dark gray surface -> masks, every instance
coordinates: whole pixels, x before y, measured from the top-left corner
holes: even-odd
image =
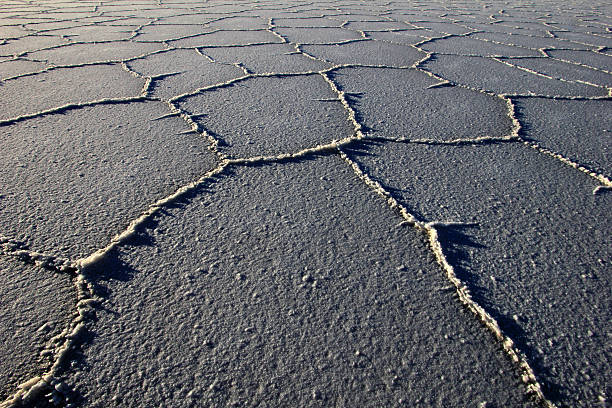
[[[460,35],[472,32],[474,30],[464,26],[452,22],[436,21],[417,21],[412,24],[418,27],[425,28],[437,33],[436,37],[437,36],[448,34],[455,34]]]
[[[609,93],[603,89],[582,84],[564,82],[535,75],[506,65],[490,59],[476,56],[436,55],[435,58],[422,64],[422,68],[445,79],[474,88],[496,93],[507,94],[563,96],[605,96]]]
[[[452,38],[437,39],[422,45],[421,48],[426,51],[444,54],[465,55],[492,56],[535,56],[540,55],[536,50],[515,46],[511,46],[484,41],[469,37],[450,37]]]
[[[247,31],[229,30],[227,31],[219,31],[169,42],[172,46],[179,47],[193,47],[216,46],[238,45],[279,43],[283,41],[266,30],[259,30]]]
[[[30,2],[4,1],[0,10],[0,78],[22,74],[22,78],[0,82],[0,103],[5,118],[33,113],[27,120],[4,122],[0,134],[0,239],[13,241],[0,247],[0,263],[18,241],[23,255],[10,257],[0,290],[11,294],[10,319],[41,327],[51,314],[77,328],[81,312],[88,330],[58,336],[58,343],[71,343],[59,365],[32,368],[38,352],[26,343],[0,350],[0,373],[18,373],[0,383],[5,396],[20,396],[15,384],[43,374],[52,384],[35,383],[41,393],[23,406],[96,406],[203,406],[220,405],[522,407],[533,397],[546,407],[605,406],[610,397],[610,226],[609,85],[611,8],[604,2],[392,2],[154,1],[60,2],[37,0]],[[37,270],[26,263],[41,257],[36,251],[66,258],[58,261],[86,274],[81,296],[97,296],[101,302],[65,308],[58,281],[38,291]],[[422,221],[457,221],[468,224],[437,224],[438,244],[431,226],[402,223],[411,216],[380,196],[395,197]],[[475,303],[463,296],[459,300],[452,282],[469,286]],[[527,392],[525,383],[542,386],[544,400]],[[495,320],[480,324],[478,306],[484,307]],[[527,366],[511,362],[511,341]],[[506,343],[505,352],[493,335],[497,324]],[[335,140],[359,165],[342,159]],[[28,335],[5,323],[1,333]],[[211,181],[205,177],[212,169],[222,174]],[[128,98],[131,103],[116,103],[104,98]],[[42,109],[56,109],[53,115],[35,114]]]
[[[480,137],[501,137],[510,135],[512,124],[508,114],[508,107],[501,98],[458,87],[429,87],[441,82],[417,70],[403,70],[380,68],[351,68],[335,71],[333,77],[343,90],[354,94],[351,99],[363,124],[372,132],[372,136],[399,139],[426,139],[439,141],[463,139],[472,139]],[[380,87],[379,83],[384,83],[385,87]]]
[[[40,355],[46,347],[48,342],[68,327],[76,300],[76,295],[69,276],[30,265],[25,265],[21,260],[11,257],[0,255],[0,353],[3,357],[0,366],[0,399],[4,400],[14,392],[18,385],[44,373],[53,360]]]
[[[284,37],[289,41],[295,43],[320,44],[333,43],[350,40],[363,38],[358,32],[337,28],[322,27],[312,28],[291,28],[279,27],[275,31]]]
[[[180,94],[192,92],[200,88],[213,85],[243,76],[244,72],[237,66],[213,64],[207,59],[195,50],[189,49],[178,49],[152,55],[131,61],[127,65],[133,70],[143,75],[150,76],[160,76],[153,82],[152,95],[166,100]]]
[[[491,31],[492,26],[484,26],[480,28],[485,32],[480,32],[470,35],[471,37],[503,44],[520,46],[534,49],[545,48],[568,48],[580,50],[589,50],[595,47],[593,47],[584,45],[546,36],[543,34],[539,35],[511,34],[513,33]]]
[[[118,61],[139,56],[159,50],[164,48],[162,44],[152,43],[138,43],[125,41],[123,42],[105,42],[93,44],[83,43],[77,43],[68,45],[63,47],[47,49],[39,51],[28,52],[26,56],[33,59],[42,60],[55,65],[67,65],[111,61]]]
[[[410,66],[425,57],[426,53],[422,52],[410,47],[382,42],[374,41],[360,41],[339,45],[305,45],[301,48],[309,54],[321,59],[337,64],[354,64],[375,65],[398,66]]]
[[[524,125],[523,133],[525,137],[538,143],[544,147],[561,154],[598,172],[608,176],[612,176],[612,114],[612,101],[608,100],[599,101],[585,100],[551,100],[540,98],[516,98],[517,113]]]
[[[248,47],[228,48],[202,48],[201,52],[219,62],[235,64],[240,63],[251,72],[256,73],[290,73],[316,71],[328,68],[332,65],[314,60],[296,52],[294,46],[289,44],[266,44]]]
[[[3,82],[0,88],[0,120],[4,120],[35,113],[70,104],[76,104],[107,99],[135,97],[140,95],[145,81],[123,70],[119,64],[108,65],[88,66],[73,68],[56,69],[33,76],[24,76]],[[15,94],[19,94],[19,98],[13,98]],[[98,77],[96,81],[91,80]]]
[[[337,156],[327,156],[301,162],[231,169],[205,186],[180,206],[148,227],[147,235],[137,240],[151,244],[127,246],[92,275],[111,270],[113,275],[98,281],[109,294],[94,326],[95,340],[85,351],[86,363],[66,380],[75,386],[75,397],[84,396],[84,406],[135,405],[204,406],[236,405],[289,406],[465,406],[487,402],[487,406],[528,406],[519,381],[498,345],[456,300],[428,247],[424,236],[407,225],[397,225],[401,219],[373,194]]]
[[[602,53],[598,53],[586,51],[564,50],[547,50],[547,54],[554,58],[566,61],[568,61],[607,71],[608,73],[612,72],[612,56],[608,55],[603,55]]]
[[[561,79],[576,82],[585,82],[603,87],[612,88],[612,75],[601,71],[572,63],[566,63],[566,62],[539,57],[540,58],[504,58],[503,60],[519,67],[534,71],[557,79]]]
[[[597,34],[575,32],[561,31],[553,31],[553,35],[559,38],[572,41],[579,43],[596,46],[597,47],[612,47],[612,38],[609,33],[603,35]]]
[[[196,120],[221,141],[220,150],[235,158],[240,158],[264,155],[277,155],[281,153],[291,153],[351,136],[354,132],[347,115],[337,96],[322,77],[317,74],[303,76],[291,76],[260,78],[252,78],[228,86],[207,91],[179,101],[181,108],[196,116]]]
[[[364,170],[383,183],[416,215],[426,221],[457,222],[466,224],[441,230],[443,247],[477,298],[526,353],[538,377],[543,378],[547,394],[572,406],[594,406],[601,395],[609,395],[611,391],[609,367],[612,351],[610,347],[610,276],[612,253],[609,243],[611,194],[593,195],[592,190],[597,183],[591,178],[522,144],[495,144],[471,146],[433,146],[402,143],[374,144],[362,152],[358,150],[349,155],[364,166]]]
[[[385,31],[371,32],[367,31],[366,33],[368,37],[373,39],[378,40],[406,45],[416,44],[425,40],[435,35],[431,32],[427,32],[423,30],[407,30],[405,31],[393,31],[389,32]]]
[[[76,259],[87,255],[106,244],[113,236],[127,227],[129,220],[136,217],[153,202],[165,196],[216,165],[213,155],[206,149],[205,140],[197,134],[179,134],[188,128],[180,118],[155,119],[170,112],[160,101],[113,105],[100,105],[44,116],[3,127],[0,138],[3,148],[0,152],[0,186],[0,221],[3,235],[31,245],[32,249]]]
[[[198,16],[197,19],[202,23],[198,24],[181,24],[183,25],[169,24],[151,25],[143,27],[134,38],[135,41],[166,41],[172,39],[178,39],[182,38],[210,32],[214,30],[202,25],[204,22],[213,20],[204,16]]]

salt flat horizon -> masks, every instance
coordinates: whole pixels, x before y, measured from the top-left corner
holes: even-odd
[[[10,0],[0,6],[0,407],[281,406],[607,407],[611,389],[611,258],[612,6],[603,2],[523,2],[313,1],[66,1]]]

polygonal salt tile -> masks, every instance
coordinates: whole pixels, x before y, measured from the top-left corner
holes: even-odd
[[[610,35],[610,31],[606,31],[606,24],[604,23],[599,24],[596,22],[591,20],[587,21],[576,21],[568,20],[563,24],[563,17],[555,16],[553,22],[546,23],[551,26],[551,31],[554,32],[572,31],[573,32],[586,33]]]
[[[137,405],[156,406],[208,405],[315,406],[393,406],[397,405],[464,406],[475,403],[500,406],[531,406],[515,370],[490,333],[459,303],[423,235],[408,225],[399,225],[401,219],[336,156],[326,156],[298,162],[231,168],[195,192],[181,205],[149,225],[147,241],[155,242],[154,247],[144,245],[126,246],[87,273],[92,276],[111,268],[116,279],[99,278],[97,284],[106,286],[109,294],[90,329],[95,337],[84,349],[86,364],[65,375],[87,406]]]
[[[612,152],[610,142],[612,138],[612,118],[610,114],[612,107],[612,100],[555,100],[539,98],[517,98],[515,102],[520,121],[524,126],[523,133],[524,137],[535,141],[542,146],[586,166],[591,169],[602,173],[609,177],[612,176]]]
[[[338,27],[343,23],[340,21],[322,17],[298,17],[290,18],[284,17],[282,18],[274,18],[273,22],[276,27],[291,27],[295,28],[312,27]]]
[[[469,37],[453,37],[441,39],[433,40],[424,44],[420,45],[420,48],[429,52],[442,53],[458,55],[498,56],[537,56],[541,55],[538,51],[526,48],[509,46],[476,39]]]
[[[383,17],[372,14],[366,14],[355,12],[349,13],[345,12],[341,12],[335,11],[336,12],[327,11],[323,13],[328,18],[336,20],[340,22],[340,24],[345,21],[352,21],[375,22],[377,21],[382,22],[389,21]]]
[[[181,47],[194,47],[217,46],[240,45],[279,43],[283,41],[270,32],[265,30],[241,31],[228,30],[226,31],[221,30],[219,31],[169,42],[172,46]]]
[[[32,32],[24,29],[24,28],[17,26],[0,26],[0,39],[5,39],[18,38],[32,33]]]
[[[230,2],[232,3],[218,4],[202,4],[199,9],[195,10],[205,11],[207,13],[218,14],[222,14],[226,16],[240,15],[249,11],[253,10],[252,3],[244,3]],[[275,7],[276,10],[279,7]]]
[[[294,47],[288,44],[268,44],[264,45],[257,45],[246,47],[227,47],[201,48],[201,52],[219,62],[235,64],[240,63],[246,68],[252,72],[259,73],[293,73],[313,71],[317,71],[329,68],[331,64],[316,61],[301,54],[295,51]]]
[[[179,101],[180,107],[197,116],[195,120],[220,141],[220,150],[234,158],[273,155],[295,152],[352,136],[354,129],[336,93],[332,91],[329,84],[318,74],[310,75],[262,77],[250,79],[219,88],[212,89]]]
[[[188,10],[178,10],[170,8],[167,9],[154,7],[152,8],[148,7],[148,5],[142,8],[136,9],[130,3],[128,10],[121,12],[123,11],[104,12],[105,16],[124,16],[129,17],[152,18],[152,19],[157,18],[166,17],[184,14]]]
[[[223,14],[197,13],[195,12],[191,12],[188,14],[177,16],[162,17],[157,21],[155,23],[156,26],[163,25],[168,25],[172,26],[176,28],[180,28],[180,25],[202,25],[210,22],[224,16]]]
[[[38,112],[70,104],[75,104],[111,98],[135,97],[141,94],[144,83],[144,79],[137,78],[124,70],[118,65],[98,65],[55,69],[34,75],[20,77],[6,81],[0,87],[0,120],[4,120]]]
[[[95,15],[94,13],[70,12],[55,12],[48,10],[41,13],[31,15],[32,18],[38,18],[36,17],[45,18],[51,18],[55,20],[74,20],[81,19],[89,17],[94,17]]]
[[[546,32],[522,27],[520,26],[513,26],[502,23],[486,23],[472,22],[462,23],[464,25],[475,30],[483,31],[485,33],[500,33],[504,35],[511,34],[518,34],[528,36],[532,36],[540,38],[552,39]]]
[[[112,26],[92,25],[69,28],[68,29],[54,30],[50,32],[55,35],[60,35],[75,42],[113,41],[120,40],[128,40],[132,35],[132,31],[136,29],[136,25],[131,27],[127,26],[116,27]]]
[[[459,35],[469,33],[473,31],[473,30],[464,26],[457,24],[449,22],[424,22],[420,21],[413,23],[415,26],[424,28],[443,34],[450,34]]]
[[[30,21],[26,24],[22,25],[29,30],[40,31],[44,34],[46,30],[50,30],[51,35],[53,32],[53,30],[66,29],[83,26],[87,23],[74,20],[68,20],[64,21],[60,20],[61,21],[48,21],[38,22]]]
[[[572,41],[579,43],[601,47],[612,47],[612,37],[602,35],[581,33],[577,32],[559,31],[552,32],[556,37],[567,40]]]
[[[268,28],[268,23],[267,19],[251,16],[227,16],[205,24],[205,28],[220,30],[243,30],[264,29]]]
[[[66,13],[73,12],[77,12],[84,16],[89,15],[96,15],[96,13],[92,11],[91,5],[86,4],[78,5],[78,3],[63,3],[59,8],[53,7],[56,5],[50,5],[51,9],[46,12],[46,15],[50,15],[58,17],[62,17]]]
[[[188,49],[178,49],[170,51],[151,55],[141,59],[130,61],[127,65],[135,71],[148,76],[156,76],[164,74],[172,74],[154,80],[152,87],[152,95],[166,100],[178,95],[194,91],[199,88],[225,82],[231,79],[246,75],[240,68],[230,65],[213,63],[194,50]]]
[[[9,40],[4,44],[0,44],[0,56],[10,56],[22,54],[26,52],[64,44],[67,44],[67,40],[60,37],[50,36],[42,36],[33,35],[20,38],[19,39]]]
[[[445,140],[470,139],[487,136],[498,137],[511,135],[512,123],[508,115],[508,107],[502,99],[493,96],[459,87],[444,87],[428,88],[440,82],[417,70],[366,68],[350,68],[336,71],[333,76],[333,80],[338,83],[341,89],[354,95],[348,100],[357,111],[362,124],[372,131],[372,136],[378,136],[397,139],[425,139],[441,141]]]
[[[546,53],[552,57],[558,59],[576,63],[610,72],[612,72],[612,55],[606,55],[598,52],[566,50],[546,50]]]
[[[45,63],[23,60],[9,60],[0,62],[0,79],[3,80],[10,77],[16,76],[21,74],[40,71],[46,67]]]
[[[152,23],[155,19],[124,17],[122,18],[110,18],[103,22],[98,23],[101,25],[115,26],[119,27],[124,26],[144,26]],[[160,24],[162,20],[155,23]],[[186,16],[181,16],[182,18],[186,18]]]
[[[105,42],[92,44],[88,43],[84,44],[74,44],[52,49],[28,53],[27,57],[39,60],[44,60],[57,65],[64,65],[90,63],[96,62],[119,61],[139,56],[163,49],[164,45],[153,43],[139,43],[124,41],[119,41],[115,42]]]
[[[180,25],[159,25],[150,25],[142,28],[134,38],[134,41],[165,41],[183,38],[210,32],[212,30],[200,24],[194,25],[188,25],[184,24]]]
[[[71,20],[72,21],[78,22],[82,24],[83,25],[102,23],[109,21],[116,20],[116,18],[106,16],[102,16],[95,14],[97,15],[91,15]]]
[[[325,17],[321,14],[325,11],[322,9],[315,11],[301,12],[288,9],[280,9],[277,7],[271,6],[266,7],[257,7],[252,10],[241,13],[241,15],[246,16],[254,16],[267,19],[272,18],[275,22],[279,19],[299,19],[316,18],[320,18]]]
[[[359,21],[352,21],[343,27],[351,30],[372,31],[399,30],[404,29],[413,28],[413,26],[409,24],[401,22],[389,21],[376,22],[368,21],[363,22]]]
[[[420,65],[422,68],[438,75],[443,78],[457,83],[495,93],[512,94],[552,95],[561,96],[602,96],[607,95],[607,91],[601,88],[594,87],[584,84],[571,83],[545,78],[487,58],[477,57],[446,55],[438,55]]]
[[[128,224],[154,202],[172,193],[181,186],[197,179],[216,165],[213,154],[207,150],[205,141],[197,134],[180,134],[189,128],[182,119],[175,117],[156,119],[169,113],[167,106],[159,102],[142,102],[138,103],[98,105],[35,118],[2,127],[0,134],[0,184],[2,188],[0,200],[0,222],[2,233],[27,244],[36,251],[61,255],[73,259],[85,256],[106,245],[114,235],[124,230]]]
[[[533,49],[548,48],[565,48],[582,49],[584,50],[592,48],[586,45],[577,44],[555,38],[531,35],[491,32],[480,32],[470,35],[470,37],[490,41],[497,42],[509,45],[514,45]]]
[[[321,27],[313,28],[298,28],[278,27],[273,30],[280,34],[290,42],[306,44],[324,44],[335,43],[350,40],[363,38],[360,34],[354,31],[338,28]]]
[[[511,27],[518,27],[518,28],[531,30],[541,35],[547,35],[547,33],[550,29],[550,27],[543,24],[544,23],[528,21],[532,19],[530,17],[526,17],[517,20],[515,19],[504,18],[500,24],[501,25]]]
[[[374,32],[366,31],[366,35],[370,38],[377,40],[407,45],[417,44],[433,36],[432,32],[427,33],[422,30],[406,30],[404,31],[380,32]]]
[[[555,78],[570,81],[584,82],[603,87],[612,87],[612,75],[604,72],[579,65],[543,57],[536,58],[504,58],[504,60],[514,65],[538,72]]]
[[[51,22],[53,19],[43,18],[31,18],[23,17],[22,12],[17,14],[3,17],[2,22],[4,26],[18,26],[22,25],[24,26],[27,24],[38,22],[42,23],[47,22]]]
[[[411,47],[378,41],[358,41],[339,45],[306,45],[302,46],[302,50],[318,58],[338,64],[356,64],[375,65],[398,66],[409,66],[418,61],[424,58],[426,54]]]

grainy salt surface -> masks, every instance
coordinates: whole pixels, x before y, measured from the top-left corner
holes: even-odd
[[[223,1],[7,1],[0,5],[0,395],[0,407],[219,406],[300,406],[581,407],[606,406],[611,397],[611,159],[612,9],[604,1],[514,4],[505,2]]]

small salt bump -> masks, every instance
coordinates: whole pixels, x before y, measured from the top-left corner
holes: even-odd
[[[41,326],[37,331],[40,332],[44,332],[48,331],[52,329],[52,325],[48,322],[47,322]]]
[[[55,390],[61,393],[64,393],[69,391],[69,387],[63,382],[60,382],[55,385]]]

